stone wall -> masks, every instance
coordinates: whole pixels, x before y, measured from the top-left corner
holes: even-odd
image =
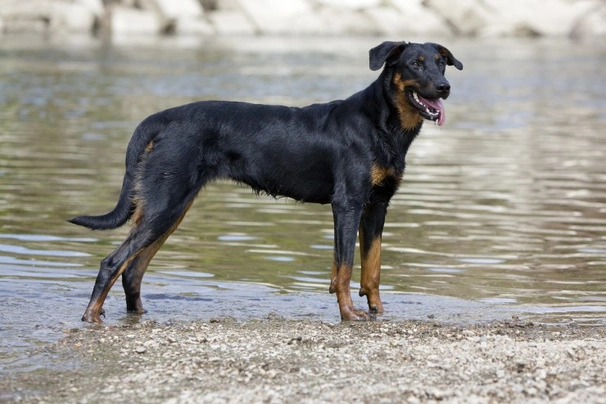
[[[587,37],[606,36],[606,0],[359,0],[0,0],[0,34],[35,33],[43,35],[61,33],[128,35],[328,35],[387,35],[397,37],[419,35],[497,37],[520,36],[553,36],[583,38]]]

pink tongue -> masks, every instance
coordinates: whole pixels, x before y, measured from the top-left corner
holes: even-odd
[[[429,100],[424,98],[420,96],[418,96],[421,101],[428,106],[429,106],[439,112],[437,123],[438,126],[442,126],[445,122],[445,112],[443,104],[441,99]]]

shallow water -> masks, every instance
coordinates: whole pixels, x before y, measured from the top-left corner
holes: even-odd
[[[446,103],[447,121],[442,129],[428,123],[409,151],[407,171],[401,189],[392,201],[384,236],[382,287],[387,319],[433,318],[444,321],[482,321],[514,315],[547,323],[606,324],[606,141],[602,130],[606,121],[606,50],[596,45],[558,41],[494,41],[442,40],[465,65],[465,70],[447,72],[454,91]],[[103,214],[114,206],[122,179],[125,147],[136,124],[154,111],[200,99],[227,99],[299,105],[345,97],[367,86],[377,76],[367,68],[367,50],[379,42],[376,38],[318,40],[262,38],[181,43],[176,40],[130,45],[77,42],[22,42],[4,38],[0,43],[0,357],[0,370],[29,370],[50,365],[52,359],[32,361],[27,353],[59,338],[65,328],[83,327],[79,319],[88,301],[100,260],[122,240],[127,229],[93,233],[64,221],[77,214]],[[327,293],[332,253],[332,219],[329,207],[258,197],[247,188],[220,182],[204,189],[183,223],[152,262],[144,280],[143,299],[149,313],[142,318],[166,321],[231,316],[243,319],[265,317],[270,311],[285,317],[339,321],[335,297]],[[138,320],[125,314],[122,289],[117,284],[105,304],[109,325]],[[356,296],[359,307],[366,303]]]

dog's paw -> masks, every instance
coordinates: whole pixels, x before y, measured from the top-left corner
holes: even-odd
[[[368,321],[372,319],[369,313],[363,310],[355,309],[352,307],[348,307],[341,310],[341,317],[343,321]]]

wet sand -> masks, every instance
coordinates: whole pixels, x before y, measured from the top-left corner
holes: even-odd
[[[486,324],[460,325],[429,321],[403,322],[334,323],[285,320],[270,314],[266,319],[244,322],[227,319],[166,324],[149,321],[127,326],[94,326],[69,330],[61,341],[30,354],[32,360],[42,357],[51,358],[54,368],[2,376],[0,383],[0,402],[66,402],[70,403],[125,402],[169,403],[288,402],[398,402],[413,403],[438,401],[456,403],[513,402],[606,403],[606,329],[598,327],[581,327],[574,325],[550,327],[523,322],[517,319]]]

